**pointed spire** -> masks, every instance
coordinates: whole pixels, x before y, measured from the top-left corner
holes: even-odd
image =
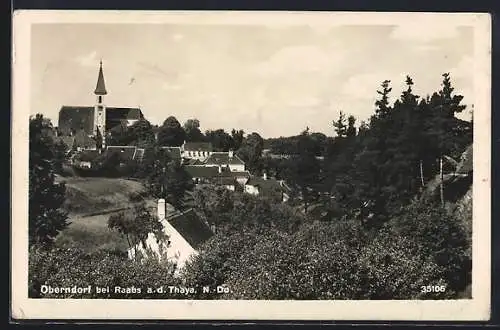
[[[102,67],[102,60],[100,61],[100,65],[97,83],[95,91],[94,90],[95,95],[106,95],[107,93],[105,86],[104,77]]]

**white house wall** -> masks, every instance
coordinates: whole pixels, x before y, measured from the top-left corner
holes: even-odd
[[[152,233],[149,233],[145,243],[148,248],[160,258],[166,256],[169,261],[177,264],[177,269],[182,269],[187,261],[193,256],[197,254],[197,252],[182,236],[167,220],[162,220],[163,232],[167,237],[164,242],[160,242],[159,246],[156,236]],[[144,254],[145,250],[142,244],[139,244],[134,248],[138,251]],[[133,258],[135,253],[133,248],[128,251],[129,258]],[[170,244],[166,247],[169,240]]]
[[[239,164],[235,165],[237,164],[232,165],[234,164],[229,164],[230,170],[233,172],[244,172],[245,170],[245,165],[243,164]]]

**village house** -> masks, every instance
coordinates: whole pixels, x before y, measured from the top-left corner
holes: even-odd
[[[213,152],[204,162],[205,166],[229,167],[230,171],[241,172],[245,171],[245,164],[237,155],[236,156],[232,150],[227,152]]]
[[[163,233],[167,240],[163,240],[152,233],[149,233],[144,246],[141,242],[136,246],[128,250],[129,258],[134,258],[137,252],[142,253],[143,256],[148,256],[147,250],[153,252],[159,259],[164,258],[171,262],[175,263],[177,271],[181,270],[192,257],[198,254],[197,248],[203,243],[211,237],[213,233],[209,226],[198,217],[195,212],[191,209],[181,213],[173,214],[167,214],[168,207],[164,199],[159,199],[157,206],[157,216],[163,227]]]
[[[277,198],[284,202],[288,201],[290,195],[291,189],[287,186],[283,180],[277,180],[273,178],[268,178],[266,173],[264,173],[263,177],[254,176],[250,177],[246,184],[244,186],[244,192],[254,195],[259,195],[268,197]]]
[[[211,143],[205,142],[186,142],[181,146],[182,154],[183,158],[200,160],[201,161],[205,161],[213,152],[213,148]]]

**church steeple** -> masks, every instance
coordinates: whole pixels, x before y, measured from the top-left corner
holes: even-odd
[[[105,138],[106,130],[106,107],[103,102],[103,96],[107,94],[105,86],[104,77],[102,67],[102,61],[101,59],[97,83],[94,93],[97,97],[97,101],[95,105],[94,112],[94,130],[93,134],[96,139],[97,144],[101,144],[96,147],[99,149],[104,149],[106,144]]]
[[[106,90],[102,66],[102,59],[100,62],[100,66],[98,76],[98,78],[95,91],[94,90],[94,94],[99,96],[108,94]]]

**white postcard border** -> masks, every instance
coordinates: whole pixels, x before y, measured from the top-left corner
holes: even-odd
[[[443,321],[488,320],[490,316],[491,261],[491,199],[490,195],[491,141],[491,19],[489,14],[473,13],[379,13],[329,12],[179,12],[95,11],[56,11],[24,10],[13,13],[13,58],[12,157],[12,206],[11,210],[12,240],[11,310],[13,318],[26,319],[125,319],[216,320],[436,320]],[[173,300],[33,299],[28,299],[28,156],[28,123],[30,104],[30,48],[32,24],[56,23],[161,24],[167,23],[202,24],[251,24],[282,25],[305,24],[320,28],[336,25],[368,25],[372,24],[399,25],[415,19],[439,20],[439,24],[467,25],[474,27],[475,103],[473,164],[474,168],[473,197],[473,269],[472,300],[418,301],[397,300],[385,301],[228,301]]]

